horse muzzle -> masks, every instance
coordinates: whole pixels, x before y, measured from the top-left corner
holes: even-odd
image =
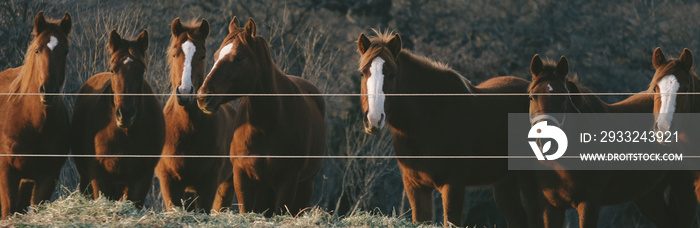
[[[197,98],[197,103],[199,108],[206,114],[211,114],[215,113],[218,109],[220,105],[221,101],[221,98],[217,97],[207,96],[201,96]]]
[[[123,128],[127,128],[131,127],[134,122],[136,115],[136,111],[135,109],[123,108],[118,108],[115,114],[116,124],[118,127]]]
[[[384,125],[385,121],[385,115],[383,112],[378,119],[378,120],[373,121],[370,119],[377,119],[375,118],[371,118],[365,112],[365,118],[363,118],[364,128],[366,133],[372,135],[377,135],[382,129]]]
[[[49,88],[48,91],[46,86],[41,86],[39,90],[40,95],[39,96],[40,100],[43,105],[51,106],[55,104],[60,97],[58,95],[50,94],[45,94],[48,93],[58,93],[58,89],[53,89]]]
[[[190,90],[192,92],[188,93],[183,93],[178,89],[176,89],[177,100],[179,105],[184,106],[188,106],[192,104],[194,99],[193,95],[191,95],[195,88],[191,87]]]

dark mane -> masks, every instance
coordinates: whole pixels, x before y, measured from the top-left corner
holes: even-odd
[[[649,89],[651,92],[654,88],[663,77],[664,76],[672,73],[672,71],[676,69],[676,64],[680,64],[678,59],[673,59],[668,61],[668,63],[663,66],[663,69],[659,70],[656,71],[651,82],[650,81]],[[693,65],[688,73],[691,77],[687,79],[684,78],[684,80],[690,80],[685,83],[689,83],[691,86],[694,85],[693,80],[693,78],[698,78],[697,74],[695,72],[694,65]],[[678,77],[678,75],[675,76]]]
[[[607,106],[608,104],[601,100],[598,96],[592,95],[573,95],[571,102],[578,101],[574,103],[575,107],[579,111],[586,113],[587,112],[607,112]],[[532,91],[535,87],[535,86],[544,81],[562,81],[554,73],[557,63],[551,59],[546,58],[542,59],[544,67],[542,72],[550,72],[548,73],[543,73],[544,76],[534,78],[528,89],[528,93],[535,93],[538,91]],[[580,82],[578,74],[574,74],[572,77],[566,76],[563,82],[566,87],[568,93],[574,94],[579,93],[590,93],[594,92]]]
[[[371,63],[376,57],[380,57],[385,60],[385,63],[392,67],[396,68],[397,64],[394,57],[391,54],[387,46],[388,42],[394,37],[395,33],[389,30],[381,31],[377,29],[371,29],[377,35],[370,38],[371,44],[366,53],[362,55],[360,59],[359,70],[362,71],[368,68]],[[473,93],[473,83],[465,77],[447,65],[447,64],[435,61],[427,57],[412,53],[410,50],[402,48],[398,57],[407,57],[411,61],[411,65],[414,65],[447,73],[456,76],[459,80],[463,82],[469,93]]]
[[[196,18],[194,18],[189,21],[182,23],[182,28],[187,31],[181,34],[181,35],[176,37],[171,35],[171,38],[167,55],[167,60],[169,65],[172,65],[175,58],[174,56],[181,50],[180,46],[185,40],[189,39],[188,35],[195,39],[202,38],[198,31],[199,26],[201,26],[201,22]]]

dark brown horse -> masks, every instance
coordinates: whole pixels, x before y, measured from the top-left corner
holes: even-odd
[[[206,20],[202,20],[199,26],[193,25],[183,25],[178,17],[172,24],[172,37],[168,54],[172,83],[173,92],[166,104],[164,111],[166,126],[166,137],[162,155],[228,155],[233,134],[233,119],[235,115],[234,107],[229,103],[223,104],[220,110],[211,115],[206,115],[198,108],[193,96],[204,81],[206,62],[206,48],[205,41],[209,32],[209,24]],[[196,192],[196,207],[208,212],[211,210],[220,211],[221,207],[230,207],[233,200],[233,183],[231,162],[226,158],[190,158],[162,157],[155,171],[160,183],[161,192],[167,209],[172,209],[173,206],[181,207],[188,200],[185,193],[188,188]]]
[[[33,34],[34,38],[28,47],[23,66],[6,70],[0,73],[0,93],[13,93],[8,97],[0,97],[0,106],[4,107],[0,110],[0,153],[8,155],[17,154],[53,154],[66,155],[69,151],[68,137],[69,123],[67,111],[61,96],[51,95],[61,91],[65,80],[65,66],[69,47],[68,36],[72,24],[70,15],[65,13],[63,19],[54,21],[44,19],[43,12],[39,12],[35,18]],[[18,198],[30,198],[33,205],[50,199],[62,166],[65,161],[64,157],[49,158],[27,157],[0,157],[0,201],[3,219],[12,213],[26,210],[28,202],[18,202]],[[31,183],[26,181],[34,181],[33,192],[30,191]],[[42,95],[26,95],[22,93],[41,93]]]
[[[664,180],[668,171],[643,171],[553,170],[551,171],[537,171],[534,177],[538,195],[544,198],[539,206],[543,211],[545,227],[562,227],[564,220],[564,211],[568,208],[575,208],[579,215],[579,226],[583,228],[588,227],[597,227],[600,206],[634,201],[642,213],[660,227],[680,227],[679,222],[664,215],[663,190],[667,186]],[[536,54],[532,60],[531,65],[532,83],[528,89],[531,94],[530,113],[532,118],[557,113],[651,113],[653,106],[653,95],[647,91],[636,94],[618,103],[610,104],[603,102],[599,97],[592,95],[568,95],[564,96],[548,95],[542,95],[549,93],[590,93],[591,91],[578,82],[576,78],[572,79],[568,77],[569,68],[567,59],[562,56],[557,64],[549,60],[544,61]],[[536,207],[527,207],[532,219],[543,214]],[[539,198],[534,195],[526,195],[523,199],[532,200]],[[525,205],[535,205],[539,203],[529,203]]]
[[[363,34],[359,36],[358,47],[361,56],[359,69],[363,76],[361,93],[370,95],[361,97],[366,133],[375,134],[387,123],[393,134],[393,143],[396,155],[403,156],[507,155],[507,140],[500,134],[507,131],[507,113],[527,113],[527,96],[388,96],[384,94],[404,94],[447,93],[465,94],[490,93],[526,93],[529,81],[509,76],[492,78],[477,86],[472,85],[467,79],[448,67],[402,49],[401,37],[397,34],[384,34],[377,32],[378,37],[370,39]],[[514,172],[508,172],[506,159],[418,159],[398,159],[403,178],[404,187],[411,206],[414,222],[429,222],[433,220],[433,201],[432,192],[436,189],[443,195],[444,224],[460,225],[466,186],[494,185],[495,198],[510,227],[525,226],[525,217]]]
[[[147,31],[143,31],[136,40],[124,40],[114,29],[109,36],[108,46],[111,52],[110,68],[111,72],[100,73],[90,78],[80,89],[80,93],[102,94],[98,96],[78,96],[76,100],[73,115],[71,143],[73,153],[77,155],[99,155],[93,158],[76,158],[75,162],[80,178],[79,190],[84,191],[90,183],[95,199],[101,194],[112,199],[127,199],[133,201],[138,207],[142,206],[152,183],[153,173],[159,158],[98,157],[101,155],[160,155],[163,148],[165,131],[163,114],[160,103],[154,95],[132,96],[128,94],[152,94],[153,90],[144,77],[148,62],[146,52],[149,40]]]
[[[673,147],[677,150],[695,155],[700,147],[700,125],[697,119],[690,119],[686,116],[680,116],[674,117],[674,113],[700,113],[700,94],[674,94],[681,93],[700,92],[700,80],[693,69],[693,54],[686,48],[678,59],[667,59],[659,47],[654,52],[652,61],[656,71],[653,78],[649,89],[655,92],[654,97],[655,129],[661,131],[678,130],[680,143],[676,145],[667,145]],[[671,184],[676,184],[671,189],[670,209],[666,212],[668,216],[684,216],[676,219],[685,227],[689,226],[696,219],[697,203],[685,204],[688,201],[697,202],[700,197],[700,171],[673,171],[669,176]],[[682,219],[687,217],[689,220]]]
[[[233,127],[235,131],[230,154],[234,156],[246,155],[279,156],[324,156],[326,148],[325,111],[324,99],[317,96],[257,96],[253,95],[240,98],[239,111]],[[256,34],[256,26],[251,17],[243,29],[238,26],[238,20],[234,17],[229,26],[229,32],[215,56],[217,60],[198,92],[198,106],[206,113],[214,113],[222,104],[238,98],[230,96],[213,96],[208,94],[320,94],[319,90],[309,82],[299,77],[285,75],[272,60],[268,41]],[[237,158],[232,158],[235,188],[241,213],[250,212],[266,212],[267,216],[289,210],[293,215],[309,205],[312,194],[314,178],[321,167],[321,159],[299,158]]]

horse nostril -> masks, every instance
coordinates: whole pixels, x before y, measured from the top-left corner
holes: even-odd
[[[386,114],[382,113],[378,124],[381,126],[384,122],[385,120],[385,115]]]

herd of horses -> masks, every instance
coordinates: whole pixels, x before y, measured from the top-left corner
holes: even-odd
[[[230,21],[227,35],[214,55],[215,63],[207,74],[206,42],[210,29],[208,21],[185,24],[176,18],[171,25],[172,36],[167,55],[172,83],[172,93],[163,109],[152,88],[144,77],[148,64],[149,37],[146,29],[134,39],[124,39],[114,29],[109,35],[110,71],[94,75],[81,87],[70,118],[60,93],[65,80],[65,71],[72,21],[67,12],[61,20],[47,20],[40,11],[34,20],[33,37],[22,66],[0,72],[0,93],[5,94],[0,103],[4,107],[0,113],[0,200],[2,218],[51,198],[64,160],[72,153],[80,178],[79,189],[89,196],[132,201],[142,207],[155,174],[160,182],[161,192],[167,209],[191,205],[208,213],[232,206],[235,195],[241,213],[253,212],[266,214],[298,213],[308,207],[313,193],[313,182],[326,149],[325,102],[316,86],[300,77],[285,75],[272,60],[269,43],[256,33],[256,25],[252,18],[242,27],[236,16]],[[682,143],[674,149],[690,152],[700,147],[698,120],[674,118],[673,113],[699,113],[700,80],[693,70],[693,54],[686,48],[678,59],[667,59],[659,47],[654,51],[652,62],[656,71],[648,89],[611,105],[594,95],[575,95],[592,92],[569,74],[568,60],[563,56],[556,62],[534,55],[530,67],[532,82],[513,76],[494,77],[476,86],[449,67],[403,49],[399,34],[375,31],[376,37],[359,36],[357,47],[360,55],[361,101],[365,132],[377,135],[386,125],[390,129],[414,223],[433,222],[433,191],[438,190],[442,196],[445,225],[460,225],[466,186],[492,185],[496,202],[510,227],[563,227],[565,209],[572,208],[578,211],[580,227],[596,227],[601,206],[633,201],[642,213],[659,227],[690,227],[695,225],[700,188],[700,171],[576,171],[566,170],[510,171],[506,159],[414,159],[410,156],[507,155],[507,113],[530,113],[532,119],[551,113],[655,113],[648,126],[661,130],[678,129]],[[465,96],[390,96],[394,94],[437,94],[441,93]],[[258,96],[254,94],[311,94],[295,96]],[[503,93],[531,94],[527,96],[498,96]],[[241,101],[236,108],[232,103],[233,99]],[[56,156],[24,156],[44,154]]]

